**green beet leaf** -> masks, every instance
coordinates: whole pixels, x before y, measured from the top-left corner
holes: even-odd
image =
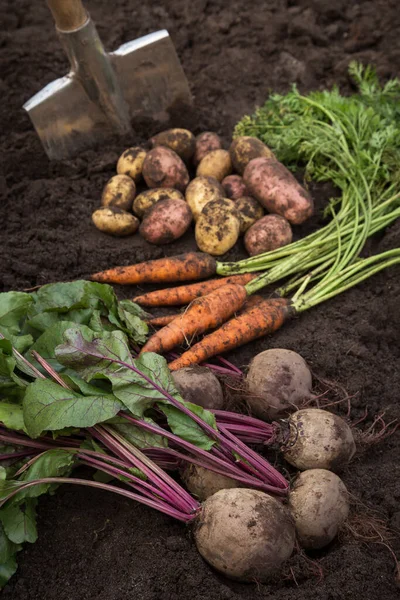
[[[33,302],[29,309],[25,332],[32,333],[36,339],[41,334],[53,327],[60,321],[71,321],[75,324],[88,325],[96,331],[111,331],[115,329],[122,330],[133,340],[138,343],[144,343],[147,332],[147,326],[142,319],[147,315],[139,306],[129,300],[119,302],[111,286],[104,284],[82,280],[72,282],[49,284],[42,287],[32,296]]]
[[[0,525],[0,564],[6,563],[9,559],[11,557],[20,549],[18,545],[11,541],[7,536],[2,525]]]
[[[14,554],[5,562],[0,564],[0,589],[2,589],[12,576],[16,573],[17,569],[17,564]]]
[[[79,326],[66,331],[64,335],[66,343],[56,348],[56,357],[59,362],[70,369],[76,371],[86,382],[93,382],[106,378],[111,384],[113,393],[135,416],[142,416],[145,410],[152,406],[156,401],[166,401],[165,395],[154,387],[153,382],[172,393],[176,393],[165,359],[155,354],[147,353],[135,362],[132,358],[126,337],[121,331],[107,332],[94,332],[83,326]],[[135,372],[131,368],[138,369],[139,373]],[[151,380],[146,382],[146,376]]]
[[[163,404],[160,408],[167,418],[168,424],[174,434],[187,441],[205,450],[210,450],[215,443],[191,417],[183,413],[177,408],[170,404]],[[214,415],[208,411],[197,405],[180,400],[186,407],[215,429],[217,429]]]
[[[0,333],[10,340],[14,346],[18,351],[23,352],[34,342],[30,335],[20,335],[24,319],[33,301],[31,295],[23,292],[6,292],[0,294]]]
[[[75,326],[75,322],[71,321],[57,321],[42,333],[38,338],[30,349],[30,351],[35,351],[51,365],[57,372],[63,368],[55,358],[55,347],[62,343],[64,332],[68,329]],[[31,357],[27,355],[27,359],[41,371],[43,371],[42,367]]]
[[[88,382],[105,377],[111,382],[113,393],[133,415],[141,417],[145,411],[156,403],[164,410],[172,430],[177,435],[203,448],[211,448],[214,442],[193,420],[190,416],[186,415],[170,404],[167,395],[171,395],[214,428],[216,428],[215,419],[211,413],[196,405],[184,402],[176,389],[165,359],[154,353],[145,353],[136,360],[132,360],[126,337],[122,332],[104,332],[94,333],[89,329],[81,326],[66,331],[64,335],[66,343],[56,348],[56,355],[59,362],[76,371]]]
[[[141,427],[138,427],[133,424],[128,422],[124,419],[117,418],[117,423],[112,420],[108,423],[113,425],[113,429],[115,430],[136,447],[141,449],[146,448],[152,448],[156,447],[160,448],[164,448],[168,446],[166,438],[161,435],[143,430]],[[151,424],[156,425],[152,419],[144,418],[144,421]]]
[[[5,402],[0,402],[0,422],[6,427],[11,430],[22,431],[26,432],[25,426],[22,406],[18,404],[14,404]]]
[[[27,387],[23,402],[23,412],[25,425],[30,437],[35,438],[39,436],[45,431],[54,431],[63,429],[67,427],[90,427],[100,422],[106,421],[116,414],[122,407],[121,403],[112,395],[98,394],[91,396],[83,396],[71,390],[66,389],[50,380],[38,379]]]
[[[0,339],[0,399],[4,398],[8,400],[22,398],[24,389],[28,383],[18,375],[15,372],[16,367],[21,368],[21,361],[15,354],[10,340],[6,339]]]
[[[0,510],[0,519],[8,539],[17,544],[21,544],[25,542],[33,543],[37,540],[36,513],[36,506],[37,500],[34,498],[28,498],[20,505],[12,505],[4,507]]]

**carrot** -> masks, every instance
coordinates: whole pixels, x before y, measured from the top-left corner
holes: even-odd
[[[232,276],[224,278],[211,279],[203,282],[153,291],[134,298],[133,301],[144,306],[182,306],[190,303],[197,298],[209,293],[218,288],[229,283],[236,283],[244,285],[251,281],[257,277],[256,273],[247,273],[245,274]]]
[[[158,317],[154,317],[145,321],[150,326],[155,327],[153,328],[159,327],[163,327],[167,325],[183,313],[173,313],[175,314],[166,315]],[[245,310],[247,310],[258,304],[263,300],[262,296],[256,295],[247,298],[247,299],[240,314]]]
[[[208,294],[193,301],[187,310],[152,336],[143,347],[140,354],[147,352],[165,353],[180,344],[191,339],[207,330],[218,327],[227,320],[242,307],[247,297],[247,293],[244,286],[237,284],[227,284]]]
[[[225,323],[218,329],[205,337],[177,359],[168,364],[169,368],[173,371],[203,362],[211,357],[233,349],[258,338],[273,332],[280,328],[292,313],[290,300],[282,298],[264,300],[249,310]]]
[[[126,284],[177,282],[206,279],[216,274],[216,262],[214,258],[208,254],[197,252],[190,252],[185,254],[134,264],[136,265],[120,266],[96,273],[91,276],[91,280],[105,283]]]
[[[154,328],[159,327],[163,327],[167,325],[179,316],[180,316],[180,313],[175,313],[175,314],[156,317],[146,320],[147,325],[154,327]]]

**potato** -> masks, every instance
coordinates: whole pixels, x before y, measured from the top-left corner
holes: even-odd
[[[312,396],[312,374],[305,360],[297,353],[289,349],[274,348],[258,353],[251,361],[246,378],[246,401],[250,409],[251,414],[261,419],[272,420],[286,416],[295,409],[303,402],[309,400]]]
[[[188,463],[181,471],[181,477],[186,487],[192,495],[202,502],[217,492],[224,489],[238,488],[241,487],[238,481],[210,470],[203,467]]]
[[[222,199],[209,202],[204,208],[196,223],[195,232],[196,242],[200,250],[214,256],[218,256],[223,254],[233,247],[239,238],[240,230],[240,220],[239,215],[232,201],[228,199]]]
[[[166,199],[158,202],[149,210],[145,214],[139,230],[143,238],[147,241],[154,244],[165,244],[173,242],[184,234],[189,227],[192,219],[192,215],[189,207],[184,200],[174,199]]]
[[[303,409],[296,412],[289,417],[290,436],[283,451],[284,457],[288,462],[299,470],[318,469],[327,469],[337,473],[346,466],[355,454],[356,448],[352,431],[345,421],[337,415],[321,409]]]
[[[248,196],[248,192],[243,180],[241,176],[237,175],[229,175],[222,180],[222,186],[224,190],[225,197],[233,199],[242,198],[240,197]]]
[[[196,176],[209,176],[214,177],[220,182],[233,171],[230,157],[228,151],[221,149],[214,150],[206,154],[197,167]]]
[[[243,234],[255,223],[263,217],[264,211],[261,205],[253,198],[249,196],[244,196],[234,200],[235,206],[239,213],[240,221],[241,225],[240,228],[240,233]]]
[[[193,217],[196,222],[205,205],[210,201],[219,199],[224,197],[224,191],[218,180],[213,177],[200,176],[193,179],[186,188],[185,195],[186,200],[192,211]]]
[[[148,152],[143,164],[143,176],[149,188],[176,188],[183,193],[189,182],[189,175],[185,165],[181,158],[174,152],[168,148],[160,146]]]
[[[170,199],[174,199],[184,200],[182,193],[175,189],[171,188],[152,188],[154,189],[147,190],[138,195],[133,202],[133,211],[139,218],[143,217],[144,213],[161,200]]]
[[[222,145],[220,137],[216,133],[212,132],[203,132],[196,137],[195,142],[195,151],[194,155],[193,160],[194,165],[197,166],[206,155],[210,152],[214,150],[221,149]]]
[[[111,206],[107,207],[103,207],[94,211],[92,215],[92,220],[95,226],[101,231],[108,234],[116,236],[125,236],[130,235],[136,232],[139,226],[139,220],[133,215],[115,206]]]
[[[134,182],[128,175],[115,175],[107,183],[103,191],[101,201],[102,206],[114,206],[122,209],[128,211],[132,208],[132,204],[136,193],[136,187]]]
[[[195,365],[196,366],[180,369],[171,373],[174,382],[178,390],[184,399],[189,402],[200,405],[204,408],[218,410],[223,408],[224,400],[222,388],[218,379],[212,371],[208,368]]]
[[[277,572],[283,562],[289,558],[293,551],[295,539],[295,531],[293,519],[287,508],[280,502],[271,496],[257,490],[242,488],[220,490],[204,502],[194,529],[195,542],[202,557],[225,576],[247,582],[264,582]]]
[[[306,549],[320,549],[329,544],[336,536],[340,528],[347,519],[349,512],[349,502],[347,489],[342,481],[336,474],[324,469],[312,469],[299,474],[294,483],[289,495],[288,507],[294,517],[297,536],[301,546]]]
[[[307,191],[301,186],[290,172],[285,166],[275,159],[261,157],[250,161],[247,166],[243,175],[243,178],[251,196],[255,197],[270,213],[274,213],[282,216],[288,220],[291,224],[301,224],[313,214],[313,202],[311,197]]]
[[[190,161],[196,149],[196,143],[194,135],[189,130],[176,128],[161,132],[150,139],[152,147],[164,146],[169,148],[175,152],[186,163]]]
[[[120,157],[117,163],[117,174],[124,174],[130,177],[137,183],[141,179],[142,175],[142,171],[144,160],[146,156],[146,152],[143,148],[137,147],[132,147],[124,151],[124,152]]]
[[[274,157],[273,152],[262,142],[258,138],[249,136],[242,136],[233,140],[229,149],[229,152],[234,170],[241,175],[243,175],[245,168],[250,161],[256,158],[263,157],[270,158]]]
[[[291,243],[292,239],[292,230],[289,223],[284,217],[274,214],[264,216],[256,222],[247,230],[244,238],[244,242],[247,252],[252,256],[271,251]]]

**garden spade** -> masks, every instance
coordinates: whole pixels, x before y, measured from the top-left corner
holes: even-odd
[[[34,96],[24,105],[50,159],[64,159],[72,157],[104,140],[110,133],[128,134],[131,130],[131,122],[138,117],[150,117],[161,122],[167,120],[170,109],[186,104],[190,104],[192,100],[188,83],[167,30],[161,30],[121,45],[115,52],[106,53],[94,24],[80,0],[46,0],[55,20],[58,34],[71,65],[69,74],[50,83]]]

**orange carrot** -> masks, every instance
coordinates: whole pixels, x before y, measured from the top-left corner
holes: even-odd
[[[93,274],[91,280],[105,283],[126,284],[154,283],[171,282],[179,282],[206,279],[216,274],[216,260],[211,256],[207,254],[198,252],[190,252],[185,254],[139,263],[127,266],[121,266]]]
[[[155,328],[159,327],[163,327],[167,325],[172,322],[175,318],[179,317],[182,313],[173,313],[175,314],[166,315],[158,317],[154,317],[147,320],[146,321],[147,324]],[[262,296],[256,295],[248,297],[242,309],[239,314],[242,314],[243,311],[248,310],[258,304],[263,300]]]
[[[175,314],[156,317],[146,320],[147,325],[154,327],[163,327],[167,325],[179,316],[180,316],[180,313],[175,313]]]
[[[237,284],[227,284],[208,294],[194,300],[188,308],[168,325],[164,327],[152,336],[142,348],[141,353],[148,352],[165,353],[180,344],[210,329],[218,327],[230,318],[233,314],[241,309],[247,297],[247,293],[244,286]]]
[[[196,364],[201,363],[214,356],[233,349],[258,338],[273,332],[280,328],[292,313],[290,300],[282,298],[264,300],[249,310],[225,323],[218,329],[205,337],[177,359],[168,364],[169,368],[173,371]]]
[[[133,301],[144,306],[182,306],[190,303],[197,298],[209,293],[218,288],[229,283],[236,283],[244,285],[257,277],[258,273],[246,273],[248,274],[236,275],[224,278],[211,279],[203,282],[153,291],[134,298]]]

